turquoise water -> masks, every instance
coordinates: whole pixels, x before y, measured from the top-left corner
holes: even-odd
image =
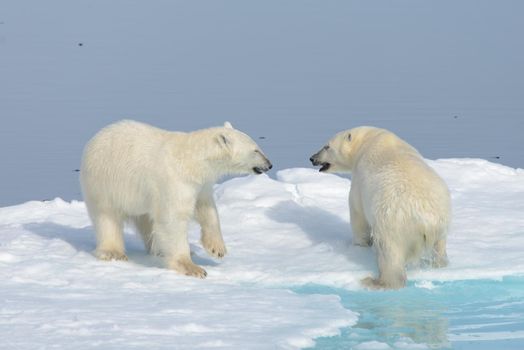
[[[340,296],[344,306],[360,315],[357,324],[342,331],[340,336],[317,339],[315,349],[348,349],[357,348],[367,342],[380,342],[376,348],[386,348],[385,343],[391,348],[420,348],[424,347],[440,349],[524,349],[524,277],[508,277],[499,281],[491,280],[479,280],[432,283],[430,288],[419,288],[412,282],[404,290],[382,292],[360,291],[350,291],[313,285],[306,286],[295,289],[297,293],[314,294],[336,294]]]

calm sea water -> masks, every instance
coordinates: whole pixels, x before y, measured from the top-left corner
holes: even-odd
[[[278,169],[309,166],[308,157],[337,131],[363,124],[389,128],[414,145],[428,158],[479,157],[516,167],[524,167],[521,132],[524,128],[524,49],[522,42],[524,2],[520,1],[318,1],[128,1],[35,1],[0,1],[0,206],[59,197],[67,200],[80,198],[77,172],[83,146],[94,133],[107,124],[123,118],[138,119],[167,129],[187,131],[221,124],[227,119],[259,142]]]
[[[510,277],[499,281],[489,280],[462,281],[431,284],[431,289],[417,287],[412,283],[406,288],[400,291],[374,292],[361,291],[355,292],[318,286],[304,286],[296,289],[297,293],[316,294],[336,294],[340,296],[344,305],[348,308],[361,314],[357,324],[342,331],[340,336],[318,339],[315,349],[351,349],[368,342],[380,342],[381,347],[374,348],[408,348],[416,344],[438,349],[466,349],[470,350],[499,349],[524,349],[524,277]]]

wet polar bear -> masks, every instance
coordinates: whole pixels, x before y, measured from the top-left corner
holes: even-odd
[[[434,267],[441,267],[447,265],[446,237],[451,214],[449,192],[445,183],[425,162],[416,149],[387,130],[371,127],[358,127],[337,134],[317,153],[310,158],[314,166],[321,165],[320,172],[351,172],[352,179],[349,197],[350,217],[354,244],[365,246],[374,245],[377,253],[379,273],[378,280],[368,277],[362,281],[365,286],[375,289],[396,289],[406,286],[406,272],[405,267],[407,263],[417,261],[428,251],[432,254],[431,260]]]
[[[97,245],[94,255],[103,260],[126,260],[122,230],[124,222],[129,221],[135,224],[142,237],[148,252],[164,256],[168,267],[186,275],[204,278],[207,272],[192,262],[187,236],[188,224],[194,217],[201,227],[201,241],[208,254],[221,258],[226,252],[212,191],[213,184],[223,175],[262,173],[268,171],[272,166],[255,142],[247,135],[234,129],[227,121],[224,126],[200,130],[188,133],[167,131],[134,121],[122,121],[105,127],[89,141],[84,150],[81,167],[80,180],[85,202],[96,231]]]

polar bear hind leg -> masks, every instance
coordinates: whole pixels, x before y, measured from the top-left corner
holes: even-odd
[[[448,260],[446,250],[446,237],[444,236],[435,242],[433,250],[432,265],[433,267],[438,268],[444,267],[448,265]]]
[[[153,229],[153,223],[149,215],[145,214],[140,216],[134,217],[132,220],[138,232],[141,236],[145,246],[146,250],[149,254],[156,255],[160,255],[160,252],[153,250],[154,245],[153,238],[154,240]]]
[[[123,236],[123,219],[114,213],[103,212],[99,212],[94,215],[93,219],[96,232],[97,246],[95,253],[96,257],[102,260],[128,260],[125,251]]]
[[[372,289],[399,289],[405,287],[407,278],[405,266],[406,264],[405,253],[401,247],[396,247],[391,245],[391,242],[386,245],[379,241],[374,243],[377,251],[377,258],[379,273],[379,279],[368,277],[362,280],[362,284],[366,287]]]

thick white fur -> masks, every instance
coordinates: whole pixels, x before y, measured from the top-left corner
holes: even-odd
[[[96,231],[97,245],[95,256],[105,260],[126,260],[122,228],[125,221],[133,222],[142,236],[148,252],[164,256],[168,267],[184,274],[204,278],[206,271],[192,262],[187,237],[188,224],[194,217],[202,227],[201,241],[207,252],[216,257],[223,257],[226,252],[212,190],[212,186],[221,176],[229,174],[245,174],[266,171],[272,166],[253,140],[233,127],[227,121],[224,127],[211,128],[188,133],[171,132],[133,121],[122,121],[105,127],[89,141],[85,148],[81,165],[80,180],[85,202]]]
[[[451,215],[450,195],[446,184],[424,161],[418,151],[395,135],[387,130],[370,127],[359,127],[338,133],[326,146],[311,158],[314,164],[327,166],[326,172],[351,172],[352,178],[349,200],[351,224],[354,244],[365,246],[373,244],[376,248],[379,271],[379,279],[367,278],[362,283],[371,288],[402,288],[406,282],[405,264],[420,259],[426,251],[431,251],[433,266],[438,267],[447,265],[446,238]]]

